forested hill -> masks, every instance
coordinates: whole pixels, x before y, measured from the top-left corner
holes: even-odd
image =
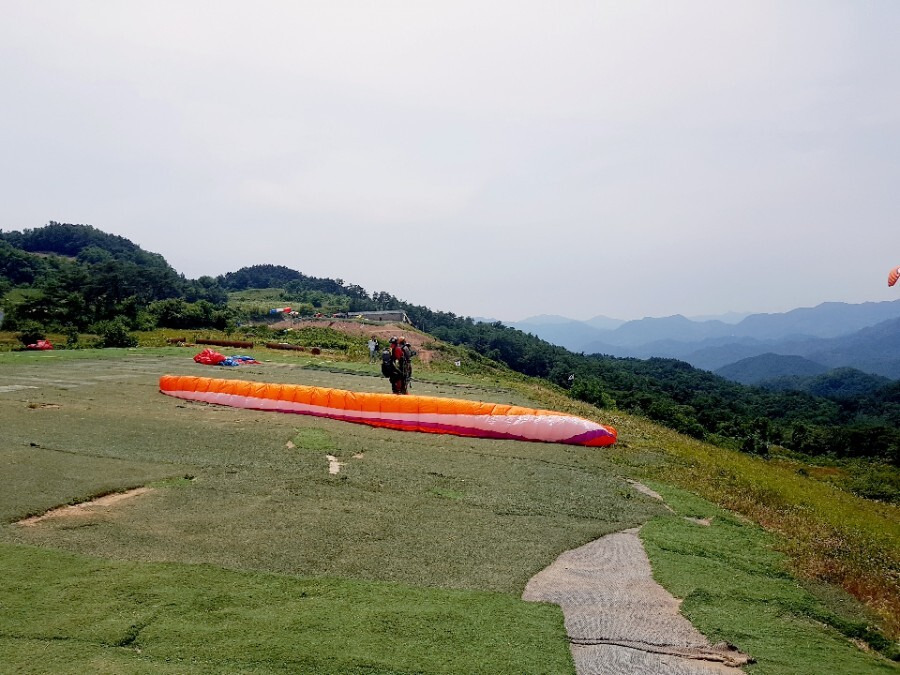
[[[169,266],[162,256],[144,251],[125,238],[107,234],[89,226],[52,223],[45,227],[21,232],[0,232],[0,299],[6,317],[3,330],[105,333],[113,323],[121,332],[148,330],[158,327],[235,329],[238,323],[265,322],[267,309],[249,310],[228,300],[228,292],[273,287],[281,301],[304,313],[352,312],[380,309],[404,309],[416,327],[450,343],[463,346],[526,375],[542,378],[568,390],[570,396],[607,408],[617,408],[641,414],[688,435],[749,452],[765,454],[773,443],[809,454],[874,457],[897,463],[900,459],[900,384],[896,381],[857,397],[835,399],[797,391],[770,391],[739,385],[675,359],[635,359],[577,354],[500,323],[485,323],[407,303],[385,291],[371,292],[339,279],[314,278],[280,265],[255,265],[215,278],[186,279]]]
[[[97,323],[122,317],[134,328],[146,327],[149,323],[140,316],[151,303],[168,299],[183,299],[189,302],[203,301],[224,307],[228,296],[214,279],[207,277],[189,281],[174,270],[161,255],[145,251],[126,238],[105,233],[90,226],[51,222],[45,227],[17,232],[0,232],[0,294],[8,296],[13,288],[33,292],[14,294],[5,300],[8,325],[31,321],[50,327],[72,326],[82,331]]]
[[[149,266],[163,267],[175,273],[161,255],[145,251],[129,240],[123,237],[106,233],[88,225],[61,224],[51,221],[46,227],[20,231],[0,232],[0,238],[12,246],[31,253],[41,253],[72,257],[78,257],[84,250],[94,247],[117,259],[128,260]]]

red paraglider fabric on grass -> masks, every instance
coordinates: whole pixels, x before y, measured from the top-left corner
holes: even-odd
[[[226,356],[208,348],[194,356],[194,361],[201,364],[208,365],[217,365],[225,360]]]

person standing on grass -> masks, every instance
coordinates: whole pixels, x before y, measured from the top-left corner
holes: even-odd
[[[395,392],[404,395],[408,393],[408,385],[406,363],[406,355],[403,349],[405,342],[405,338],[394,338],[392,349],[392,355],[395,366],[399,376]]]
[[[405,389],[404,393],[407,393],[409,388],[411,387],[412,373],[411,359],[414,353],[409,344],[403,337],[398,340],[403,357],[401,364],[401,368],[404,378]]]
[[[378,341],[375,336],[372,336],[368,342],[368,347],[370,355],[370,364],[375,362],[378,349],[379,345]]]
[[[397,338],[391,337],[387,348],[382,353],[382,374],[390,380],[392,392],[395,394],[406,394],[406,389],[399,358],[402,358],[402,353],[399,348]]]

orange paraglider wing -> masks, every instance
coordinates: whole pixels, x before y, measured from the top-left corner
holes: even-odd
[[[888,286],[894,286],[900,277],[900,267],[894,267],[890,272],[888,276]]]
[[[268,383],[189,376],[162,375],[159,386],[162,393],[173,397],[241,408],[318,416],[390,429],[485,438],[551,442],[594,447],[609,446],[618,440],[615,428],[566,413],[476,401],[435,397],[351,391],[293,384]]]

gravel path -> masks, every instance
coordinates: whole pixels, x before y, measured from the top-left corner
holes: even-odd
[[[578,675],[609,675],[626,673],[686,675],[718,673],[740,674],[739,666],[748,662],[748,658],[726,643],[713,645],[679,613],[679,601],[653,580],[650,563],[635,528],[606,536],[560,555],[550,566],[533,577],[523,592],[523,600],[550,602],[561,606]]]

